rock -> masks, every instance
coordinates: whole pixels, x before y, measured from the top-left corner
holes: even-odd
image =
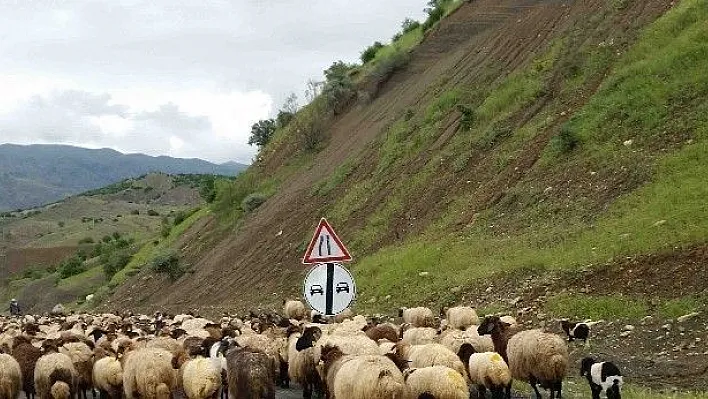
[[[662,225],[666,223],[668,221],[664,220],[660,220],[656,221],[653,225],[655,227],[661,226]]]
[[[652,321],[653,319],[653,317],[651,316],[646,316],[641,320],[641,324],[646,324]]]
[[[376,297],[373,297],[371,298],[366,302],[370,303],[374,303],[378,300],[377,299]]]
[[[514,305],[518,304],[521,300],[522,298],[519,296],[516,297],[512,299],[508,300],[508,303],[513,306]]]
[[[391,295],[387,295],[383,298],[386,300],[390,300],[391,299]]]
[[[424,277],[429,275],[430,273],[426,271],[422,271],[424,272],[420,272],[419,275],[419,276]]]
[[[630,139],[623,142],[624,147],[625,146],[628,147],[632,145],[633,144],[633,140]]]
[[[491,293],[493,289],[493,287],[492,286],[488,287],[485,291],[487,293]]]
[[[699,312],[693,312],[679,317],[677,318],[677,322],[682,323],[694,318],[700,314]]]
[[[686,328],[682,326],[679,326],[678,330],[682,333],[686,331]]]
[[[628,325],[630,324],[626,325],[625,325],[623,329],[625,331],[632,331],[636,328],[632,325]]]
[[[631,333],[631,331],[626,331],[622,332],[619,336],[622,338],[624,338],[628,337]]]
[[[668,331],[671,329],[671,324],[667,324],[669,323],[662,325],[661,329]]]
[[[454,293],[458,293],[462,291],[462,287],[461,286],[457,286],[452,288],[451,287],[450,292]]]

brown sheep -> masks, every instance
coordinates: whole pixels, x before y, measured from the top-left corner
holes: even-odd
[[[275,399],[275,372],[270,357],[265,353],[255,349],[235,347],[226,352],[227,369],[229,393],[229,398],[234,399],[250,399],[254,398],[269,399]]]
[[[42,356],[42,351],[31,344],[30,338],[26,336],[18,336],[14,338],[12,351],[13,355],[20,365],[22,376],[22,389],[24,392],[27,399],[33,399],[35,395],[34,376],[34,372],[37,361]]]

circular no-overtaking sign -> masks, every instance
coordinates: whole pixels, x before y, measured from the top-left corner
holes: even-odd
[[[303,287],[303,293],[306,301],[313,309],[326,316],[333,316],[340,313],[350,306],[356,294],[356,287],[351,273],[340,264],[332,263],[318,264],[309,271],[305,279]]]

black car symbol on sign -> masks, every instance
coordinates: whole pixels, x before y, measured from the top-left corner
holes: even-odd
[[[314,294],[318,293],[322,295],[324,294],[323,286],[315,284],[317,285],[312,285],[310,289],[311,296],[316,295]]]
[[[336,289],[336,293],[344,292],[348,293],[350,292],[349,287],[349,285],[345,282],[339,282],[336,286],[335,291]]]

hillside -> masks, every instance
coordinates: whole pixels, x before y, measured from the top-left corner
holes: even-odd
[[[155,157],[139,154],[125,154],[109,149],[90,149],[61,145],[23,145],[0,144],[0,211],[24,209],[56,201],[71,195],[112,184],[128,178],[140,176],[150,172],[159,172],[171,174],[204,174],[235,175],[247,166],[231,162],[219,165],[198,159],[180,159],[163,156]]]
[[[187,219],[206,204],[205,199],[210,199],[209,186],[213,189],[215,180],[225,180],[229,178],[207,175],[170,175],[153,173],[71,197],[49,205],[19,212],[0,213],[0,302],[14,296],[21,300],[28,310],[34,309],[39,312],[59,302],[71,305],[99,288],[128,263],[141,246],[147,243],[157,248],[161,241],[168,241],[169,235],[179,230],[176,226],[185,224]]]
[[[144,267],[116,289],[100,308],[181,311],[187,306],[209,313],[279,305],[284,296],[299,297],[306,268],[298,263],[316,224],[323,215],[334,225],[356,260],[350,265],[357,280],[357,311],[391,314],[401,305],[439,306],[471,301],[483,313],[512,312],[528,325],[556,327],[559,317],[606,319],[605,338],[593,351],[624,361],[637,379],[654,386],[707,389],[708,347],[705,341],[708,245],[708,102],[708,1],[612,0],[562,1],[477,0],[465,3],[423,35],[407,57],[385,80],[367,81],[367,71],[376,70],[377,59],[352,73],[359,77],[356,96],[323,122],[307,120],[317,114],[317,101],[299,112],[292,127],[282,128],[260,154],[259,161],[218,193],[213,209],[174,243],[182,261],[192,272],[173,281]],[[244,210],[243,199],[256,195],[267,200],[255,210]],[[676,318],[694,311],[703,312],[676,331]],[[625,324],[646,326],[619,339]],[[307,137],[301,137],[304,127],[318,134]]]

